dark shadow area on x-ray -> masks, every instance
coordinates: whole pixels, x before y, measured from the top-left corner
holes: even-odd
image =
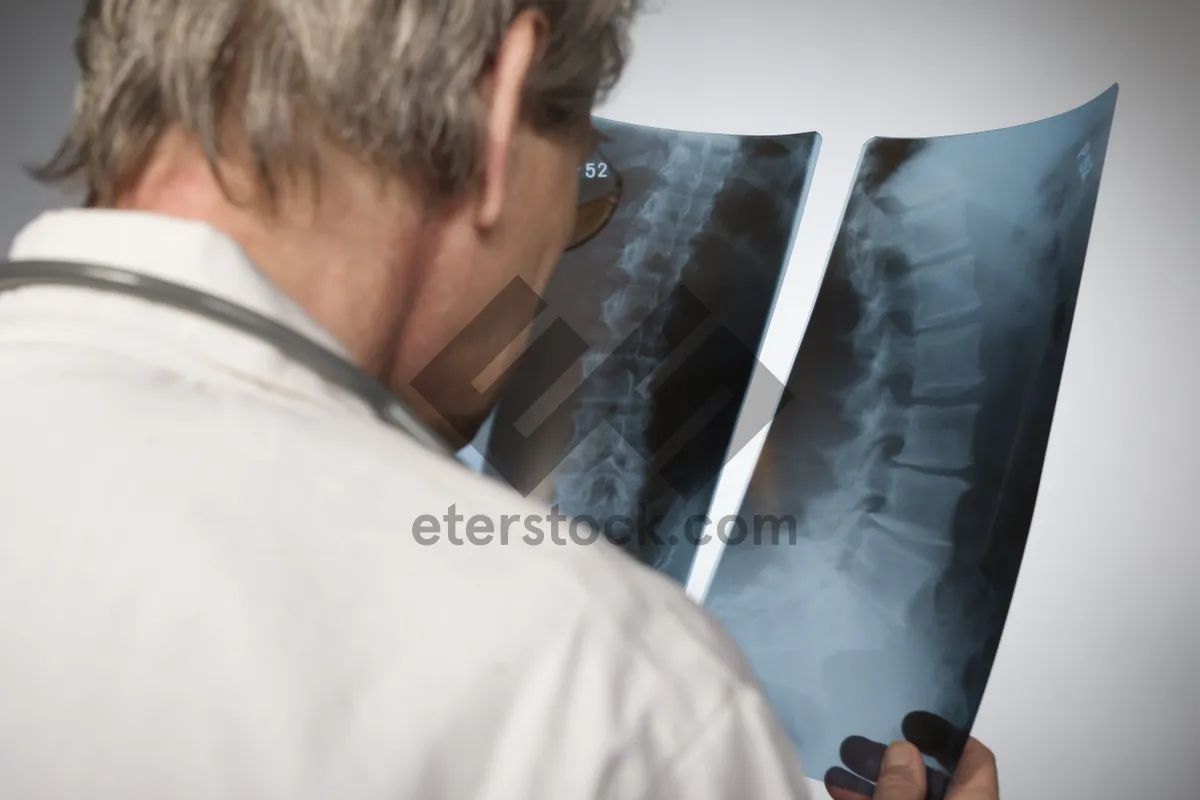
[[[620,202],[610,222],[595,238],[563,257],[544,296],[546,307],[535,323],[533,337],[490,421],[475,442],[490,472],[554,506],[566,516],[589,519],[640,560],[684,581],[696,549],[688,521],[707,513],[716,480],[726,456],[788,255],[818,142],[816,134],[752,137],[681,132],[596,120],[604,163],[588,169],[616,170],[623,184]],[[573,331],[584,340],[586,353],[567,366],[561,360]],[[555,320],[566,321],[569,332],[554,329]]]
[[[807,330],[788,380],[792,397],[772,426],[740,512],[744,515],[791,515],[798,519],[797,542],[748,541],[725,549],[705,601],[745,650],[813,778],[839,763],[839,745],[851,734],[885,742],[902,738],[901,721],[909,711],[933,711],[966,732],[973,723],[995,655],[1028,536],[1079,287],[1116,98],[1116,86],[1089,104],[1057,117],[1005,130],[924,140],[875,139],[868,144]]]

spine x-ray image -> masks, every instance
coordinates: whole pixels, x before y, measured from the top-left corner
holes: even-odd
[[[610,220],[590,241],[564,255],[543,298],[531,342],[494,414],[474,442],[484,469],[574,518],[588,519],[637,558],[683,581],[687,578],[699,529],[687,531],[689,521],[707,513],[715,482],[726,457],[789,251],[819,140],[815,134],[751,137],[681,132],[595,120],[600,142],[595,159],[584,166],[580,214],[603,200],[605,190],[619,194]]]
[[[1064,115],[1011,129],[922,140],[874,139],[866,145],[839,235],[788,383],[790,400],[780,408],[743,501],[742,514],[795,518],[794,539],[784,530],[775,541],[747,540],[724,549],[705,602],[743,647],[814,779],[839,763],[839,745],[854,734],[885,743],[902,737],[901,721],[910,711],[932,711],[966,732],[973,722],[1000,638],[1026,542],[1063,366],[1116,100],[1116,86],[1092,102]]]

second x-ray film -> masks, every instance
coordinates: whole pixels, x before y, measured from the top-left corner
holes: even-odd
[[[773,520],[725,547],[704,602],[741,644],[813,778],[843,765],[846,737],[859,736],[883,743],[903,737],[902,720],[912,712],[931,712],[965,733],[973,723],[994,658],[1024,552],[1063,367],[1116,101],[1116,86],[1092,102],[1064,115],[1009,129],[931,139],[874,139],[866,145],[837,240],[789,380],[789,397],[774,421],[741,508],[742,520]],[[951,761],[962,753],[959,737]]]

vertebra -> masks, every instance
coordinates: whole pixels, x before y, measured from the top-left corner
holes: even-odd
[[[665,163],[658,167],[660,187],[618,207],[616,223],[633,216],[629,237],[612,271],[622,282],[602,305],[600,337],[590,343],[594,349],[584,360],[585,375],[598,368],[574,416],[577,429],[594,431],[583,442],[574,442],[556,489],[557,500],[567,514],[586,514],[601,520],[614,515],[636,516],[636,507],[648,479],[644,436],[653,414],[653,398],[642,389],[666,355],[661,331],[641,323],[668,298],[691,258],[690,240],[702,229],[718,194],[737,160],[737,139],[696,136],[672,143]],[[614,359],[607,355],[636,329],[636,340],[624,343],[624,352]],[[600,417],[606,422],[597,429],[591,424]]]

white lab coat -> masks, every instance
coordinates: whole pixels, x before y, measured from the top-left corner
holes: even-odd
[[[131,299],[78,289],[39,287],[0,295],[0,795],[15,800],[374,800],[589,800],[768,800],[804,797],[804,783],[792,749],[740,655],[725,634],[675,586],[605,544],[529,546],[518,536],[488,545],[420,544],[412,533],[418,516],[545,514],[544,508],[385,427],[359,402],[252,338],[194,316]],[[124,267],[201,289],[253,308],[337,349],[336,343],[255,269],[233,242],[202,224],[131,212],[68,210],[43,215],[17,237],[11,258],[76,260]]]

